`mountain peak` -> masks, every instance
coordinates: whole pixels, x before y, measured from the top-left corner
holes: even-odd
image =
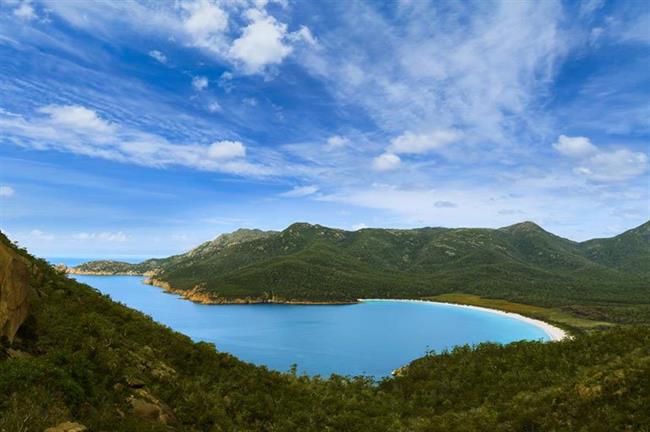
[[[546,232],[543,228],[534,222],[532,221],[525,221],[518,223],[500,228],[501,230],[514,231],[541,231]]]
[[[316,224],[312,224],[305,222],[295,222],[287,227],[284,231],[298,231],[307,230],[315,228],[321,227],[320,225]]]

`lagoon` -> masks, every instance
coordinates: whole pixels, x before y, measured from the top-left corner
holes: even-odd
[[[348,305],[204,305],[191,302],[152,286],[143,284],[140,276],[96,276],[74,275],[75,279],[94,287],[114,300],[145,313],[157,321],[198,341],[211,342],[221,351],[230,353],[245,361],[280,371],[288,371],[295,363],[299,373],[328,376],[332,373],[343,375],[367,375],[379,378],[390,375],[391,371],[410,362],[432,350],[438,352],[457,345],[472,344],[488,341],[506,343],[518,340],[550,340],[545,331],[532,324],[486,311],[428,302],[369,301]]]

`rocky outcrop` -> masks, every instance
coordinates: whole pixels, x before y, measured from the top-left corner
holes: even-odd
[[[7,339],[12,342],[20,326],[26,320],[29,310],[29,304],[30,282],[31,275],[30,268],[23,258],[3,243],[0,243],[0,339]]]
[[[45,429],[45,432],[84,432],[88,431],[87,427],[79,423],[67,421],[56,426]]]
[[[134,415],[139,418],[159,422],[163,424],[168,424],[174,422],[175,420],[172,410],[167,405],[156,398],[146,390],[142,388],[135,390],[133,395],[128,398],[128,402]]]

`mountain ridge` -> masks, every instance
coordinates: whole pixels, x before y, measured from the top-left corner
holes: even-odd
[[[183,254],[133,264],[105,261],[86,262],[69,271],[84,274],[140,274],[149,276],[149,282],[197,301],[208,303],[320,302],[347,303],[364,297],[395,298],[414,298],[452,292],[463,292],[538,304],[561,305],[586,300],[597,302],[617,300],[626,295],[641,302],[650,302],[649,282],[650,254],[647,248],[649,222],[611,238],[575,242],[552,234],[533,222],[527,221],[500,228],[449,228],[429,227],[410,229],[390,229],[372,228],[350,231],[301,222],[293,223],[280,232],[245,229],[221,235]]]

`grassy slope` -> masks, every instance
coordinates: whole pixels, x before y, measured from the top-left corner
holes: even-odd
[[[35,261],[36,292],[31,317],[23,326],[13,347],[31,355],[26,358],[7,358],[3,347],[0,351],[0,431],[40,430],[69,418],[83,423],[92,430],[139,431],[479,431],[566,430],[603,431],[622,430],[649,430],[650,418],[650,328],[641,326],[616,328],[577,336],[574,340],[549,344],[529,342],[506,345],[483,344],[475,348],[462,347],[441,355],[431,355],[415,361],[401,376],[375,385],[363,379],[312,379],[277,373],[243,363],[230,355],[216,352],[211,345],[192,343],[190,339],[151,321],[142,314],[115,303],[89,287],[64,277],[41,261]],[[127,387],[128,378],[140,379],[149,393],[168,406],[174,418],[168,425],[136,418],[127,401],[136,390]]]

